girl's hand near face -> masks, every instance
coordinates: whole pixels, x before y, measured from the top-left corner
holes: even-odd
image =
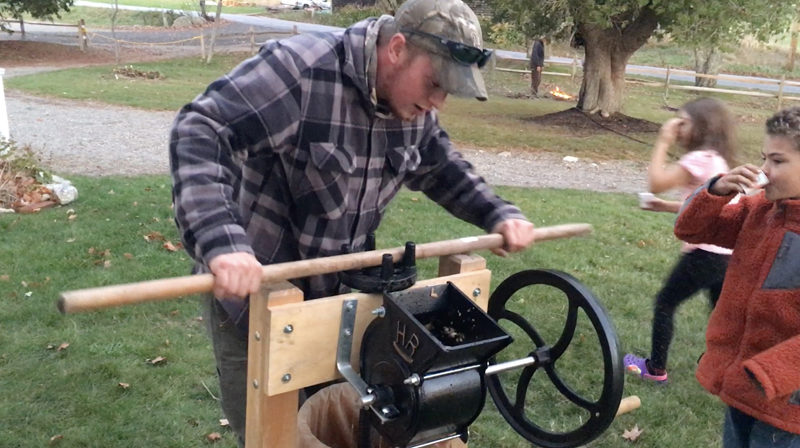
[[[685,120],[682,118],[672,118],[664,123],[660,129],[658,138],[659,142],[665,145],[670,145],[674,144],[677,140],[681,127]],[[659,148],[658,144],[655,148]]]
[[[752,164],[747,164],[736,167],[721,177],[714,183],[710,189],[711,193],[717,195],[724,196],[736,193],[745,193],[746,189],[750,188],[754,188],[758,186],[757,182],[760,169]]]
[[[681,187],[689,184],[692,180],[692,176],[687,169],[676,163],[667,163],[667,153],[672,145],[679,142],[679,139],[683,130],[689,123],[686,118],[680,117],[669,119],[664,123],[661,128],[656,142],[654,146],[648,171],[648,177],[649,191],[656,193],[660,193],[675,188]]]

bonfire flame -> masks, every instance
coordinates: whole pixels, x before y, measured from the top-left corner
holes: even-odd
[[[557,85],[554,89],[549,92],[553,97],[554,97],[558,99],[565,100],[571,100],[575,97],[572,95],[568,94],[560,89]]]

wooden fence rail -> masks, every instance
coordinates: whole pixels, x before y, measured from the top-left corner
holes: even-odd
[[[662,82],[645,81],[645,84],[664,87],[664,97],[668,98],[670,89],[705,92],[723,93],[755,97],[774,98],[776,102],[776,109],[780,111],[785,101],[800,101],[800,96],[788,96],[784,94],[786,86],[800,87],[800,81],[787,80],[784,75],[779,79],[752,78],[745,81],[741,77],[723,74],[716,75],[697,73],[692,71],[668,67],[664,69],[637,68],[635,72],[628,75],[641,75],[653,74],[666,76]],[[751,84],[774,85],[777,89],[776,93],[744,89],[728,88],[706,87],[675,83],[672,75],[681,75],[720,80],[736,81]],[[553,66],[571,66],[571,73],[548,71],[543,71],[542,75],[570,77],[574,80],[577,75],[578,68],[582,69],[581,65],[577,63],[577,58],[573,58],[571,62],[566,62],[550,60],[546,60],[546,64]],[[530,73],[530,70],[515,69],[500,67],[494,67],[499,71],[525,74]],[[527,62],[527,59],[513,58],[498,58],[502,60]],[[637,79],[630,79],[626,77],[626,82],[633,82],[642,83]]]

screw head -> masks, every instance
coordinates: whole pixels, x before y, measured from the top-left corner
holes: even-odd
[[[481,289],[479,288],[475,288],[472,293],[473,297],[478,297],[481,293]]]
[[[283,332],[286,334],[289,334],[293,332],[293,325],[289,324],[288,324],[283,328]]]
[[[259,384],[258,380],[253,380],[253,386],[256,390],[257,388],[258,390]]]
[[[287,373],[282,376],[281,380],[283,383],[287,383],[291,381],[291,374]]]
[[[254,337],[256,341],[260,341],[261,340],[261,336],[259,331],[257,331],[254,333]]]
[[[348,328],[344,330],[344,335],[349,337],[350,336],[352,335],[352,330]]]

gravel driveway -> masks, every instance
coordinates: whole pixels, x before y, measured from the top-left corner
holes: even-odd
[[[40,156],[45,164],[61,175],[77,174],[94,176],[115,175],[168,174],[167,142],[174,112],[157,112],[90,102],[36,97],[15,91],[6,91],[6,100],[12,137],[20,144],[30,144]],[[643,164],[624,161],[605,161],[596,163],[590,160],[564,162],[561,156],[545,153],[534,153],[519,151],[496,152],[462,147],[461,152],[476,166],[476,170],[492,184],[532,187],[547,187],[630,193],[647,190],[645,176],[646,168]],[[9,70],[9,75],[13,75],[15,70]]]

